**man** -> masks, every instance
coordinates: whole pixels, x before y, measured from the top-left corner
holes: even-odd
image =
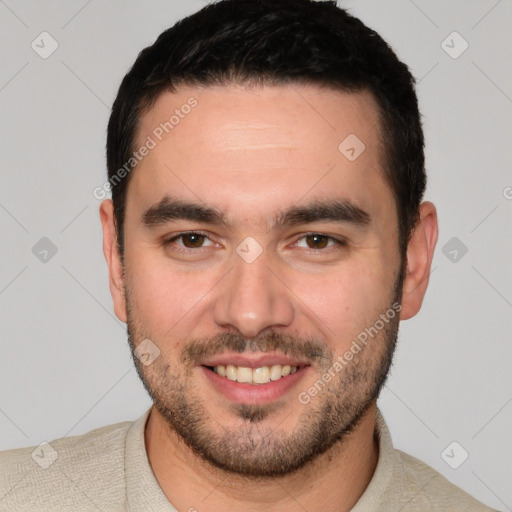
[[[0,510],[315,511],[480,511],[489,510],[421,462],[393,448],[390,435],[375,403],[391,364],[400,321],[418,313],[427,287],[437,235],[436,207],[422,200],[425,184],[422,130],[411,73],[379,36],[332,3],[303,0],[225,0],[205,8],[166,31],[140,55],[120,86],[108,127],[107,164],[112,197],[99,207],[115,314],[126,324],[136,368],[155,405],[137,421],[102,428],[84,435],[50,442],[56,456],[51,464],[34,465],[32,447],[3,453]]]

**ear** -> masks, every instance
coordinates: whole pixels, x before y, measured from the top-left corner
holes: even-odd
[[[406,272],[404,277],[404,281],[402,297],[402,309],[400,315],[401,320],[405,320],[416,315],[420,309],[427,289],[434,250],[438,239],[438,231],[437,214],[435,206],[429,202],[423,202],[420,206],[420,213],[419,220],[411,236],[407,249]]]
[[[123,322],[127,322],[124,280],[124,273],[117,243],[117,232],[115,222],[113,204],[112,199],[105,199],[101,204],[99,209],[103,232],[103,251],[108,266],[109,274],[109,285],[114,305],[114,311],[117,317]]]

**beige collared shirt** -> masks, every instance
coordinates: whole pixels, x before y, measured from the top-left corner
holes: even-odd
[[[83,435],[58,439],[38,447],[24,448],[0,452],[0,511],[19,512],[101,511],[106,512],[176,512],[159,486],[148,461],[144,440],[144,429],[151,408],[135,422],[125,422],[100,428]],[[379,460],[372,480],[352,511],[357,512],[417,512],[440,511],[483,512],[491,510],[449,482],[441,475],[420,461],[393,448],[389,431],[382,416],[378,412],[376,428],[379,440]]]

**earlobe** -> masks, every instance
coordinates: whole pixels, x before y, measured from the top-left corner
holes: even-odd
[[[403,320],[413,317],[417,314],[421,307],[428,285],[434,251],[438,237],[438,230],[437,215],[435,207],[431,202],[423,202],[420,206],[420,216],[417,225],[412,234],[407,249],[407,258],[402,297],[402,309],[400,317]]]
[[[109,285],[114,305],[114,311],[117,317],[122,321],[126,323],[127,319],[126,313],[125,288],[123,268],[117,244],[117,233],[112,200],[106,199],[101,203],[99,211],[103,232],[103,250],[109,272]]]

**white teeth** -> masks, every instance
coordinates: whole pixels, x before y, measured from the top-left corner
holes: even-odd
[[[299,367],[287,365],[279,365],[265,366],[253,369],[246,367],[239,367],[232,365],[216,365],[213,370],[220,376],[233,381],[237,381],[242,383],[257,384],[264,384],[275,381],[294,373],[295,373]]]
[[[266,367],[257,368],[252,371],[252,381],[256,383],[262,384],[265,383],[270,382],[270,371],[269,367],[265,366]]]
[[[235,366],[231,365],[227,365],[225,370],[226,376],[229,380],[236,381],[237,377],[237,370]]]
[[[281,365],[273,365],[270,369],[270,380],[274,381],[280,379],[281,377]]]
[[[253,378],[251,368],[242,367],[238,367],[237,372],[237,379],[235,379],[239,382],[251,383]]]

